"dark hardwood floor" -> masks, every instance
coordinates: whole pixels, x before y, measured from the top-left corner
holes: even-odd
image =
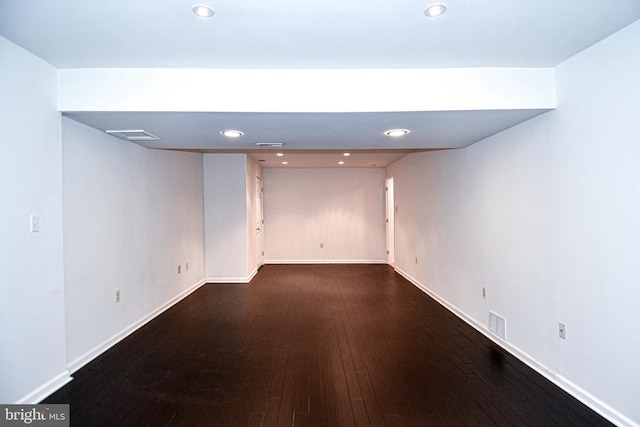
[[[602,426],[611,424],[492,343],[393,271],[391,267],[383,265],[265,265],[250,284],[206,285],[75,373],[73,381],[46,399],[44,403],[70,403],[72,426],[505,426]]]

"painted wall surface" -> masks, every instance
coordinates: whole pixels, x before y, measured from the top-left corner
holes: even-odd
[[[232,69],[123,69],[113,68],[91,69],[60,69],[60,107],[62,111],[168,111],[289,112],[353,112],[527,109],[546,109],[556,107],[553,68],[505,68],[411,69]],[[224,85],[210,85],[212,81],[224,82]]]
[[[265,256],[267,262],[385,262],[385,229],[384,170],[379,168],[363,169],[275,169],[264,169]]]
[[[204,154],[205,254],[206,276],[211,281],[246,281],[249,274],[247,258],[248,250],[247,227],[247,162],[245,154],[225,154]]]
[[[67,348],[69,364],[75,369],[104,349],[113,337],[121,334],[199,283],[204,278],[203,237],[203,195],[202,155],[152,150],[116,138],[63,117],[64,238]],[[120,291],[120,302],[116,302],[116,291]]]
[[[56,109],[56,69],[0,36],[0,144],[3,150],[0,159],[0,312],[0,403],[36,402],[67,380],[65,348],[63,263],[62,205],[62,161],[60,131],[60,115]],[[40,232],[30,233],[30,214],[39,214]]]
[[[487,327],[489,309],[507,318],[507,347],[604,415],[622,425],[640,423],[640,334],[636,333],[640,320],[640,145],[637,113],[640,109],[640,56],[636,47],[640,44],[640,23],[636,23],[557,67],[558,109],[462,150],[412,154],[389,167],[387,173],[394,177],[396,204],[396,267],[481,329]],[[558,322],[566,322],[566,341],[558,337]],[[487,299],[482,298],[482,286],[487,287]]]

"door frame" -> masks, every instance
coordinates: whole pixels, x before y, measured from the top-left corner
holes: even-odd
[[[386,263],[394,267],[395,263],[395,212],[394,189],[394,182],[393,175],[385,180],[385,208],[386,242]]]
[[[260,176],[256,176],[256,189],[255,212],[255,222],[256,244],[256,268],[259,269],[264,263],[264,209],[263,204],[264,200],[263,195],[263,181]]]

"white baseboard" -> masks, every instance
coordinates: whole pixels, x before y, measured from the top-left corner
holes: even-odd
[[[37,404],[57,390],[72,380],[69,370],[64,371],[37,389],[28,394],[17,401],[16,404]]]
[[[245,284],[250,282],[257,273],[258,271],[256,268],[249,276],[245,277],[209,277],[205,279],[206,283],[219,284],[225,284],[229,283],[231,284],[236,283]]]
[[[395,266],[395,271],[405,278],[415,286],[431,297],[458,317],[474,328],[518,359],[588,407],[613,423],[620,426],[640,427],[640,425],[601,400],[599,399],[520,349],[512,344],[491,333],[486,326],[467,314],[445,299],[436,294],[427,287],[411,276]]]
[[[378,259],[275,259],[265,260],[265,264],[387,264],[386,260]]]
[[[72,374],[126,337],[183,299],[206,283],[205,279],[201,281],[182,292],[164,304],[130,325],[102,343],[67,364],[68,371]]]

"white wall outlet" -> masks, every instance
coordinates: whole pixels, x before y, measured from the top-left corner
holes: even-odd
[[[564,323],[560,322],[559,325],[559,337],[562,339],[566,339],[566,326]]]
[[[116,290],[116,301],[114,302],[119,303],[120,301],[120,290]]]

